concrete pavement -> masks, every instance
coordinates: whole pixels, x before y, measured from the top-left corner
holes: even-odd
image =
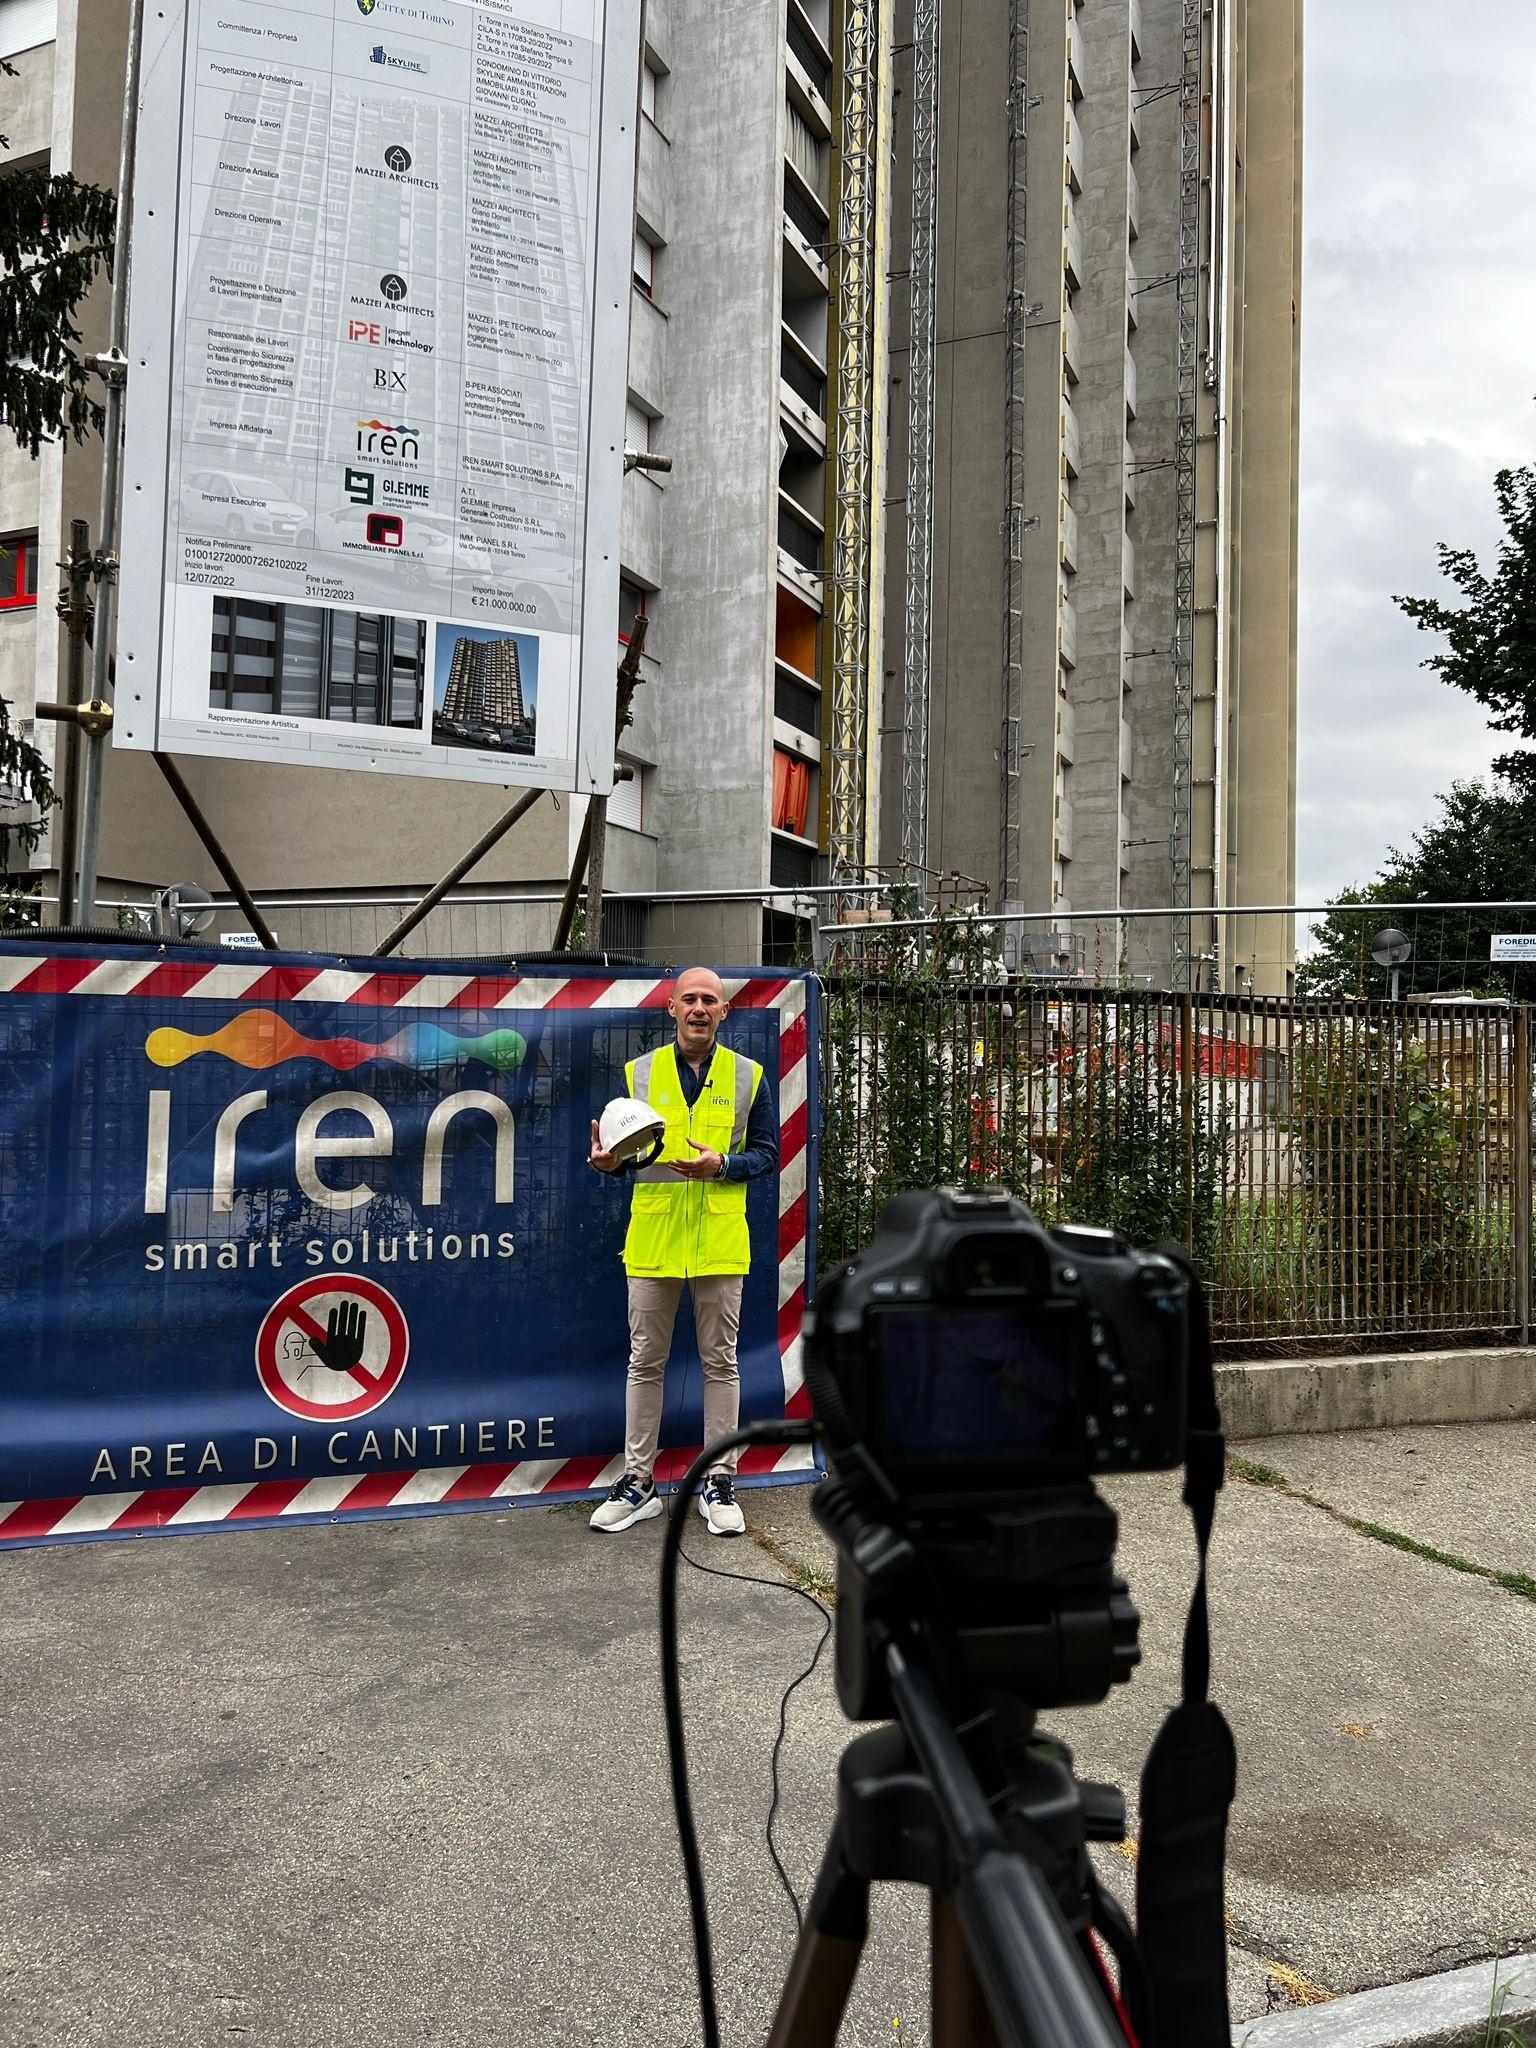
[[[664,1769],[653,1630],[661,1522],[599,1540],[576,1508],[47,1548],[5,1557],[8,1734],[0,1770],[12,1870],[0,1901],[0,2045],[87,2048],[108,2043],[259,2044],[680,2043],[698,2039],[686,1921]],[[1536,1945],[1536,1740],[1531,1709],[1536,1607],[1523,1593],[1347,1527],[1327,1507],[1511,1578],[1536,1555],[1535,1424],[1245,1443],[1241,1456],[1290,1488],[1238,1479],[1223,1494],[1212,1568],[1217,1683],[1242,1755],[1230,1877],[1237,2018]],[[751,1494],[748,1519],[776,1550],[690,1538],[701,1559],[775,1582],[751,1587],[690,1572],[683,1592],[684,1652],[695,1785],[715,1926],[726,2040],[761,2039],[794,1931],[761,1839],[779,1694],[814,1646],[819,1618],[780,1582],[828,1563],[801,1488]],[[1146,1621],[1144,1669],[1104,1707],[1048,1719],[1075,1744],[1080,1770],[1128,1786],[1174,1690],[1174,1660],[1193,1565],[1187,1520],[1168,1479],[1116,1483],[1124,1564]],[[807,1890],[830,1816],[834,1763],[845,1739],[826,1658],[790,1704],[780,1842],[794,1880]],[[883,1895],[846,2042],[926,2041],[926,1962],[922,1900]],[[1105,1865],[1123,1890],[1131,1865],[1110,1852]]]

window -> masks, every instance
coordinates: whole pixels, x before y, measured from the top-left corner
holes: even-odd
[[[657,98],[659,74],[647,58],[643,64],[641,79],[640,104],[642,114],[655,123],[657,119]]]
[[[648,298],[653,295],[655,249],[638,227],[634,234],[633,255],[633,282]]]
[[[786,103],[786,152],[790,161],[813,192],[824,201],[826,197],[824,178],[825,152],[824,144],[791,100]]]
[[[619,588],[619,638],[621,643],[627,644],[631,636],[634,620],[638,617],[648,617],[648,593],[640,586],[621,576]]]
[[[19,608],[35,608],[37,600],[37,561],[38,535],[34,532],[15,536],[0,543],[0,609]]]
[[[651,418],[643,409],[629,401],[626,406],[624,444],[626,449],[641,452],[649,451],[650,446]]]

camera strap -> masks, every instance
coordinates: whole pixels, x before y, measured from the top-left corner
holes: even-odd
[[[1181,1702],[1168,1715],[1150,1751],[1141,1779],[1139,1855],[1137,1865],[1137,1930],[1146,1972],[1154,2048],[1230,2048],[1224,1882],[1226,1830],[1236,1786],[1236,1752],[1230,1728],[1216,1703],[1209,1699],[1210,1651],[1206,1567],[1216,1499],[1223,1482],[1225,1449],[1215,1391],[1208,1302],[1188,1254],[1174,1245],[1157,1247],[1189,1280],[1188,1448],[1183,1496],[1193,1521],[1199,1567],[1184,1635]]]

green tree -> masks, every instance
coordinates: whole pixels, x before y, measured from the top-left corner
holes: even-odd
[[[78,311],[102,270],[110,272],[116,204],[113,192],[40,166],[0,167],[0,416],[20,447],[36,459],[45,440],[81,440],[103,427],[105,412],[96,392],[94,367],[82,352]],[[0,797],[9,807],[34,809],[34,818],[12,822],[0,816],[0,875],[8,874],[16,846],[30,856],[40,842],[43,817],[56,800],[46,759],[12,724],[7,700],[0,696]],[[15,67],[0,60],[0,73],[15,77]]]
[[[1536,791],[1504,781],[1488,784],[1458,781],[1440,800],[1440,814],[1416,835],[1407,850],[1391,849],[1377,876],[1366,887],[1345,889],[1335,900],[1334,912],[1314,931],[1315,951],[1297,967],[1297,993],[1309,998],[1387,997],[1391,971],[1372,962],[1370,947],[1373,936],[1387,921],[1402,926],[1414,943],[1413,955],[1401,970],[1401,988],[1409,994],[1471,989],[1485,994],[1536,994],[1536,974],[1531,967],[1489,963],[1491,932],[1511,929],[1508,913],[1480,910],[1414,916],[1408,913],[1351,912],[1349,905],[1360,903],[1536,901]]]
[[[1485,575],[1472,551],[1440,544],[1437,551],[1441,572],[1461,596],[1460,606],[1435,598],[1400,596],[1393,599],[1421,630],[1443,636],[1447,647],[1422,663],[1484,707],[1494,730],[1536,741],[1536,467],[1528,465],[1498,471],[1494,490],[1505,530],[1492,572]],[[1516,790],[1536,790],[1536,756],[1524,750],[1500,757],[1494,767]]]

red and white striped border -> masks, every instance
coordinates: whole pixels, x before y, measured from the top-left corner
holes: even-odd
[[[0,952],[0,994],[339,1003],[377,1008],[504,1009],[664,1009],[672,977],[537,976],[362,971],[335,967],[152,957],[114,959]],[[605,1489],[621,1474],[619,1455],[433,1467],[407,1471],[121,1492],[0,1504],[0,1544],[325,1516],[466,1506]],[[807,982],[767,975],[724,979],[731,1007],[774,1009],[780,1028],[779,1110],[781,1123],[778,1332],[787,1416],[809,1413],[801,1360],[800,1324],[805,1302],[809,1123]],[[810,1446],[748,1449],[739,1462],[743,1477],[812,1470],[815,1458]],[[663,1452],[655,1474],[663,1484],[682,1478],[701,1446]]]

